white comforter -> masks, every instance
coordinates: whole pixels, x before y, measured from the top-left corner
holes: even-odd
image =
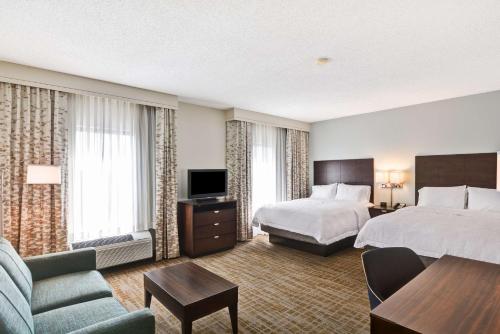
[[[401,246],[410,248],[419,255],[438,258],[446,254],[500,264],[500,213],[481,211],[420,207],[410,207],[402,209],[390,214],[381,215],[368,221],[357,236],[355,247],[361,248],[367,245],[378,247],[390,247]]]
[[[369,213],[366,204],[361,204],[357,202],[315,199],[306,198],[265,206],[258,209],[253,218],[253,223],[256,227],[260,224],[297,233],[315,238],[320,244],[330,244],[337,241],[357,234],[361,228],[369,218]]]

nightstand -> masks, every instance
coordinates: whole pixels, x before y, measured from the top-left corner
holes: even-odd
[[[393,207],[388,206],[388,207],[375,206],[370,208],[369,209],[370,217],[373,218],[377,216],[389,213],[395,212],[398,209],[394,209]]]

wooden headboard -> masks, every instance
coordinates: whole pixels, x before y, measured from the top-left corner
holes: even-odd
[[[338,160],[314,161],[314,185],[324,185],[334,183],[343,183],[353,185],[369,185],[371,188],[370,202],[373,203],[374,191],[374,158],[368,159],[356,159]]]
[[[460,186],[465,185],[475,187],[490,188],[494,189],[497,185],[497,153],[480,153],[476,154],[435,155],[425,156],[415,156],[415,203],[418,203],[418,190],[425,186],[434,187]]]

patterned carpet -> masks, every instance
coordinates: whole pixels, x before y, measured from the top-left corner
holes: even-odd
[[[192,260],[197,264],[239,285],[239,333],[369,333],[369,307],[363,273],[360,261],[360,251],[355,249],[345,250],[326,258],[270,244],[265,236],[259,236],[248,242],[239,244],[235,249]],[[153,269],[191,260],[183,257],[178,259],[159,262],[152,264],[141,264],[105,271],[104,275],[113,288],[117,297],[128,310],[135,310],[143,307],[143,273]],[[225,309],[193,322],[193,333],[231,333],[229,312]],[[153,297],[151,308],[156,317],[157,333],[180,333],[180,322]]]

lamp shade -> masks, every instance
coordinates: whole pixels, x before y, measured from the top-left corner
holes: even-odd
[[[375,181],[376,183],[380,183],[384,184],[389,182],[389,173],[386,171],[376,171],[375,176]]]
[[[389,175],[390,183],[399,185],[403,183],[404,183],[404,179],[403,174],[401,171],[391,171]]]
[[[28,165],[27,170],[27,184],[61,184],[61,166],[43,165]]]

